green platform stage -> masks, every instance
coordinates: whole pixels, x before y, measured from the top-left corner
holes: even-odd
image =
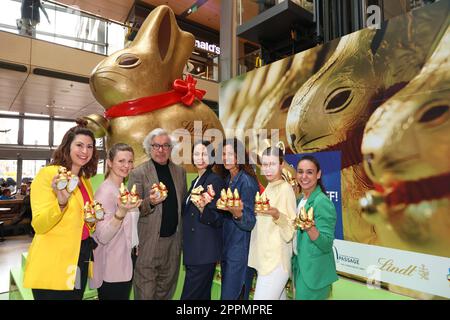
[[[372,289],[362,283],[342,277],[340,277],[338,281],[334,283],[333,288],[332,300],[412,300],[411,298],[396,294],[383,289]],[[23,282],[23,275],[27,254],[28,253],[23,253],[21,267],[10,270],[10,279],[9,300],[33,300],[31,289],[24,288],[22,284]],[[220,300],[220,270],[218,267],[214,280],[211,295],[212,300]],[[185,272],[183,266],[180,270],[176,291],[173,298],[175,300],[179,300],[180,298],[183,286]],[[86,300],[93,300],[97,299],[97,290],[92,290],[87,287],[85,291],[84,298]],[[133,292],[129,298],[133,300]]]
[[[334,283],[333,288],[332,300],[413,300],[411,298],[393,293],[383,289],[373,289],[367,286],[366,284],[342,277],[339,277],[338,281]],[[9,300],[32,300],[33,298],[31,290],[22,287],[24,269],[27,256],[27,253],[23,253],[21,267],[10,270],[10,281]],[[211,295],[212,300],[220,300],[220,269],[218,266],[214,279]],[[179,300],[182,292],[185,272],[184,267],[181,267],[176,290],[173,299]],[[87,287],[84,296],[84,300],[97,299],[97,290],[92,290]],[[94,191],[103,181],[103,175],[99,174],[91,179]],[[191,182],[197,175],[188,172],[187,179],[188,186],[190,186]],[[292,297],[288,290],[288,298]],[[129,298],[133,300],[133,292]]]

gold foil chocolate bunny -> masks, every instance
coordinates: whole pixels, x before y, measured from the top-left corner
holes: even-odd
[[[95,213],[95,217],[96,221],[100,221],[104,219],[104,211],[103,207],[101,203],[95,200],[94,199],[93,206],[93,210]]]
[[[195,204],[198,204],[202,196],[202,192],[204,191],[203,185],[202,187],[201,185],[197,187],[192,189],[191,194],[190,200]]]
[[[294,189],[294,190],[298,187],[298,183],[296,179],[295,179],[290,171],[285,168],[283,168],[282,171],[282,175],[283,179],[289,183]]]
[[[268,210],[270,206],[269,202],[270,202],[265,193],[263,193],[261,197],[261,201],[262,211],[266,211]]]
[[[69,193],[72,193],[76,188],[78,186],[79,180],[78,176],[77,176],[73,174],[64,167],[60,166],[58,169],[58,176],[56,180],[56,187],[58,190],[62,190],[66,189]]]
[[[209,203],[213,200],[215,196],[215,192],[212,185],[211,184],[207,186],[207,191],[202,194],[203,199],[206,205],[207,204]]]
[[[234,201],[234,205],[235,207],[239,207],[240,205],[240,197],[237,187],[234,191],[233,195]]]
[[[79,181],[79,177],[71,173],[71,171],[67,171],[67,176],[69,177],[66,189],[69,193],[71,193],[77,188]]]
[[[67,169],[64,167],[62,166],[58,168],[58,176],[56,180],[56,188],[59,190],[64,190],[67,186],[69,177],[68,179]]]
[[[119,189],[121,203],[124,204],[126,204],[128,202],[129,192],[125,186],[123,182],[122,182]]]
[[[261,197],[259,191],[258,191],[255,196],[255,211],[262,211],[262,204]]]
[[[159,187],[161,194],[162,197],[165,198],[168,196],[168,192],[167,188],[163,182],[160,182]]]
[[[227,190],[227,206],[229,207],[233,207],[235,205],[234,200],[233,193],[229,187]]]
[[[225,189],[222,189],[220,194],[220,198],[218,200],[216,205],[218,209],[226,209],[227,205],[227,191],[226,193]]]
[[[136,188],[136,184],[133,184],[132,188],[129,195],[130,196],[130,200],[131,204],[136,204],[139,200],[139,195],[137,193]]]
[[[84,221],[87,223],[92,225],[93,224],[96,222],[96,217],[95,212],[90,202],[88,201],[85,202],[84,211]]]
[[[313,207],[311,207],[309,209],[307,213],[304,207],[302,207],[298,216],[295,218],[294,223],[294,227],[298,229],[303,230],[308,229],[315,225],[314,218],[314,212]]]
[[[152,185],[151,189],[154,190],[154,191],[158,198],[166,198],[168,194],[168,192],[167,188],[164,183],[160,182],[159,184],[155,183]]]

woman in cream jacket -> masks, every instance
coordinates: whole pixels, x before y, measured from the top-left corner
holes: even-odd
[[[256,270],[258,274],[254,296],[254,300],[283,300],[287,298],[284,289],[289,278],[291,267],[292,245],[291,241],[294,233],[293,220],[295,217],[296,196],[291,185],[282,178],[282,173],[283,153],[278,147],[270,147],[263,152],[261,161],[262,172],[269,182],[263,194],[270,202],[270,207],[266,210],[256,210],[256,223],[251,235],[249,258],[248,265]]]

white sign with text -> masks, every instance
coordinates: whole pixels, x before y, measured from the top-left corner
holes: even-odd
[[[419,291],[448,298],[450,298],[450,258],[430,255],[395,249],[335,239],[333,247],[337,270],[343,272],[367,278],[369,285],[384,282]]]

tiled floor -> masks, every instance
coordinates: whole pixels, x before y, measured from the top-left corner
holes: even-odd
[[[21,254],[27,251],[32,240],[32,237],[25,235],[20,235],[22,236],[5,237],[5,241],[0,242],[0,294],[9,291],[9,272],[11,268],[19,267],[21,264]]]

